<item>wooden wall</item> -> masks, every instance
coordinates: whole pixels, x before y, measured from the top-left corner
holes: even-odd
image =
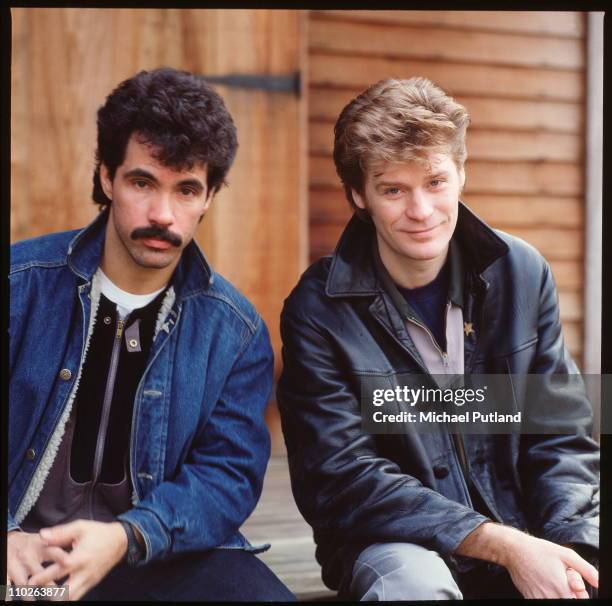
[[[420,74],[433,80],[468,108],[473,121],[468,132],[467,180],[463,198],[474,211],[492,225],[516,235],[535,245],[550,262],[559,288],[564,335],[570,350],[580,365],[583,347],[583,317],[584,181],[583,158],[585,111],[585,21],[581,13],[530,12],[388,11],[329,11],[311,11],[309,17],[309,163],[310,256],[313,260],[332,251],[350,213],[331,159],[334,120],[347,102],[371,84],[385,77],[405,78]]]
[[[152,69],[164,65],[208,75],[247,74],[291,75],[300,69],[300,13],[287,10],[58,9],[12,9],[12,175],[11,238],[17,240],[53,231],[77,228],[89,222],[98,212],[90,197],[96,133],[96,111],[117,84],[142,69]],[[262,314],[270,330],[279,372],[280,344],[278,321],[283,299],[296,282],[306,258],[306,153],[301,153],[302,103],[296,94],[216,86],[236,122],[239,142],[238,156],[228,178],[230,186],[218,194],[196,237],[215,269],[241,289]]]

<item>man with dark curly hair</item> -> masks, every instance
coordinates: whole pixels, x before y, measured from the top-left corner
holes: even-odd
[[[252,305],[234,287],[212,270],[194,240],[196,229],[226,177],[237,150],[236,128],[221,98],[200,76],[167,68],[140,73],[118,85],[98,111],[98,140],[93,199],[101,207],[98,217],[85,229],[48,235],[16,243],[11,247],[8,568],[8,584],[40,586],[60,582],[68,586],[70,599],[293,600],[293,595],[254,554],[267,547],[253,547],[238,530],[258,502],[271,444],[262,413],[271,393],[273,356],[266,326]]]

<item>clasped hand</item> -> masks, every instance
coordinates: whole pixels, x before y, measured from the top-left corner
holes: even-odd
[[[88,591],[100,582],[117,563],[121,561],[127,550],[127,537],[123,528],[118,522],[107,523],[83,520],[78,520],[67,524],[41,529],[39,533],[32,533],[13,531],[8,534],[8,548],[7,585],[54,586],[58,580],[66,578],[64,584],[69,587],[69,600],[78,600]],[[44,562],[49,562],[47,568],[43,567]]]

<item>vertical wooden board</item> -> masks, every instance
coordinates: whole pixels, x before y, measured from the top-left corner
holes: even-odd
[[[262,92],[234,91],[226,95],[230,110],[235,117],[241,148],[229,178],[229,186],[218,195],[202,225],[198,239],[216,269],[244,291],[262,314],[270,331],[276,356],[276,371],[280,371],[280,336],[278,322],[283,301],[299,277],[299,228],[300,206],[296,188],[298,176],[297,145],[297,103],[281,94],[272,96]]]
[[[299,152],[300,100],[291,93],[245,90],[223,86],[217,86],[235,120],[238,132],[239,148],[235,163],[228,176],[229,186],[219,193],[199,231],[198,239],[216,269],[245,292],[261,313],[269,329],[275,353],[275,374],[280,373],[280,342],[279,319],[283,301],[298,279],[305,250],[303,222],[305,199],[302,159]],[[220,11],[210,11],[210,17],[202,23],[206,69],[208,74],[265,74],[288,75],[299,70],[299,29],[298,14],[294,11]]]
[[[53,9],[26,10],[29,27],[28,35],[25,41],[29,60],[27,64],[28,88],[28,115],[29,127],[22,155],[28,175],[29,185],[28,207],[30,222],[23,230],[28,235],[37,235],[51,231],[75,228],[89,221],[96,213],[90,198],[91,169],[94,145],[95,117],[86,116],[85,104],[94,96],[92,88],[97,75],[95,69],[85,70],[87,50],[79,47],[78,37],[71,31],[69,13]],[[90,54],[100,45],[93,32],[90,41]]]
[[[29,123],[28,66],[28,50],[27,41],[29,33],[28,15],[26,10],[13,8],[11,12],[13,34],[12,41],[11,90],[11,185],[12,207],[10,215],[10,232],[12,240],[24,238],[27,231],[27,226],[29,222],[29,189],[27,149],[25,145],[19,144],[28,138]]]

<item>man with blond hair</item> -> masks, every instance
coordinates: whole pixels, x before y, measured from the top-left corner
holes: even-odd
[[[405,378],[487,374],[555,377],[579,374],[563,342],[556,289],[549,265],[534,248],[517,238],[488,226],[459,200],[465,181],[467,110],[426,78],[380,81],[352,100],[342,111],[335,126],[334,162],[353,212],[334,253],[311,265],[285,302],[281,322],[284,366],[277,393],[296,503],[313,529],[324,581],[344,598],[371,600],[444,599],[481,597],[586,598],[593,595],[598,581],[599,448],[591,437],[592,407],[580,390],[549,390],[547,401],[569,403],[575,417],[587,421],[579,428],[560,415],[551,424],[567,431],[480,433],[456,431],[444,422],[425,433],[412,428],[390,435],[368,431],[363,422],[364,388],[376,384],[399,389]],[[536,404],[517,390],[515,406],[528,417]]]

